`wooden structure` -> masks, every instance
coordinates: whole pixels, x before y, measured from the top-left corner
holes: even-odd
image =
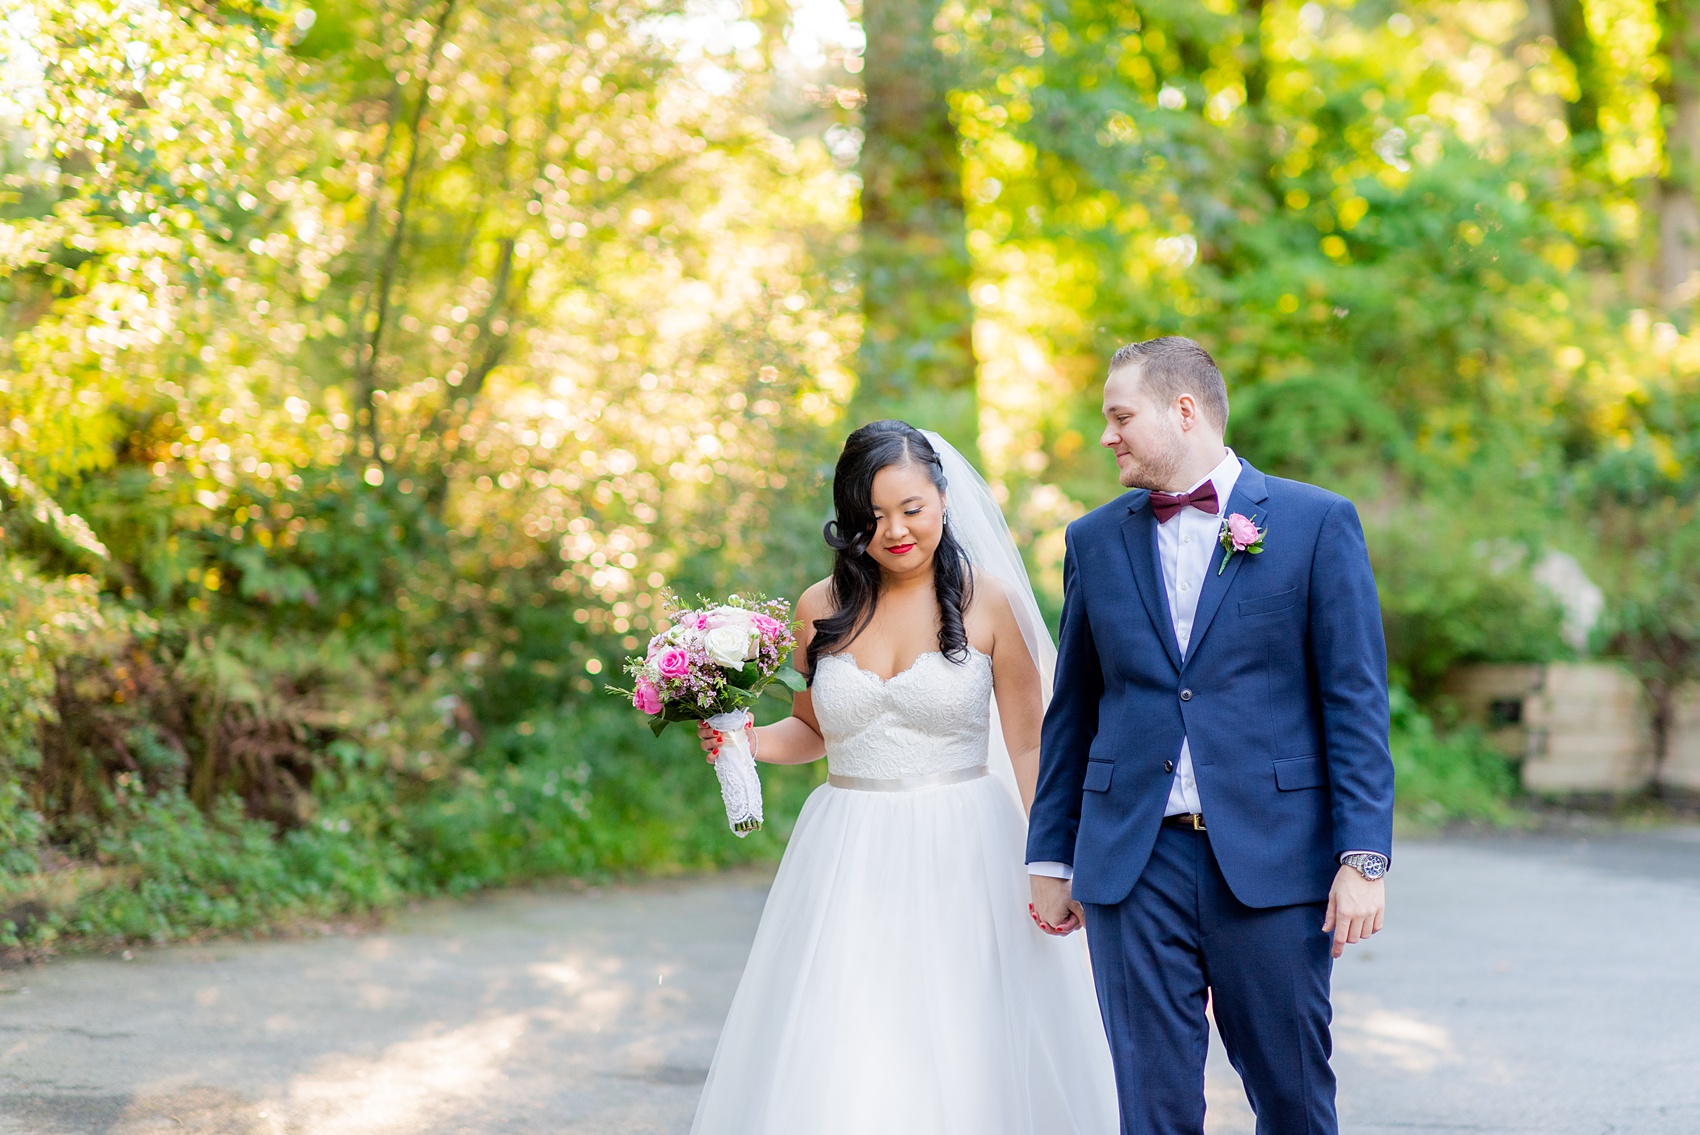
[[[1468,666],[1458,668],[1448,678],[1445,692],[1454,698],[1465,720],[1477,724],[1509,759],[1520,762],[1522,782],[1527,791],[1542,794],[1631,794],[1650,787],[1654,774],[1653,742],[1643,692],[1638,680],[1620,667],[1591,661],[1541,664]],[[1661,783],[1671,787],[1700,788],[1700,690],[1686,696]]]
[[[1660,781],[1663,786],[1688,792],[1700,793],[1700,686],[1691,686],[1684,689],[1679,697],[1666,758],[1660,773]]]

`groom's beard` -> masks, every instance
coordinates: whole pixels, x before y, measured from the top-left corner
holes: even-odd
[[[1166,439],[1165,444],[1157,451],[1146,455],[1128,454],[1132,464],[1118,473],[1121,486],[1130,489],[1147,489],[1157,491],[1174,491],[1174,480],[1185,460],[1184,440],[1178,431]]]

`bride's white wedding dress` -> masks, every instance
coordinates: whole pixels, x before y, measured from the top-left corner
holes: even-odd
[[[1120,1129],[1113,1073],[1082,935],[1055,939],[1040,932],[1029,919],[1024,818],[1008,787],[986,772],[992,685],[990,658],[975,650],[960,664],[932,651],[888,681],[860,668],[848,653],[821,658],[811,692],[832,778],[806,801],[776,877],[700,1101],[692,1135],[1110,1135]]]

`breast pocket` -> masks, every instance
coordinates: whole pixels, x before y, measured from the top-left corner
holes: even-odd
[[[1271,613],[1284,610],[1299,603],[1300,594],[1298,588],[1290,588],[1283,591],[1267,595],[1248,598],[1238,602],[1237,609],[1240,616],[1244,617]]]
[[[1103,792],[1108,791],[1111,785],[1114,767],[1113,762],[1106,760],[1089,759],[1083,785],[1084,791]]]

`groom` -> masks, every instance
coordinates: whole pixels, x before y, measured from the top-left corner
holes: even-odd
[[[1104,388],[1102,444],[1113,452],[1126,494],[1069,525],[1056,688],[1046,719],[1027,848],[1036,919],[1051,933],[1087,926],[1100,1004],[1115,1063],[1124,1135],[1199,1135],[1203,1131],[1208,999],[1230,1060],[1242,1076],[1260,1135],[1332,1135],[1337,1129],[1329,1029],[1331,960],[1381,927],[1391,842],[1394,772],[1389,753],[1385,650],[1376,590],[1359,521],[1350,501],[1310,485],[1266,476],[1223,447],[1229,405],[1224,380],[1210,355],[1192,340],[1171,336],[1123,347],[1113,358]]]

